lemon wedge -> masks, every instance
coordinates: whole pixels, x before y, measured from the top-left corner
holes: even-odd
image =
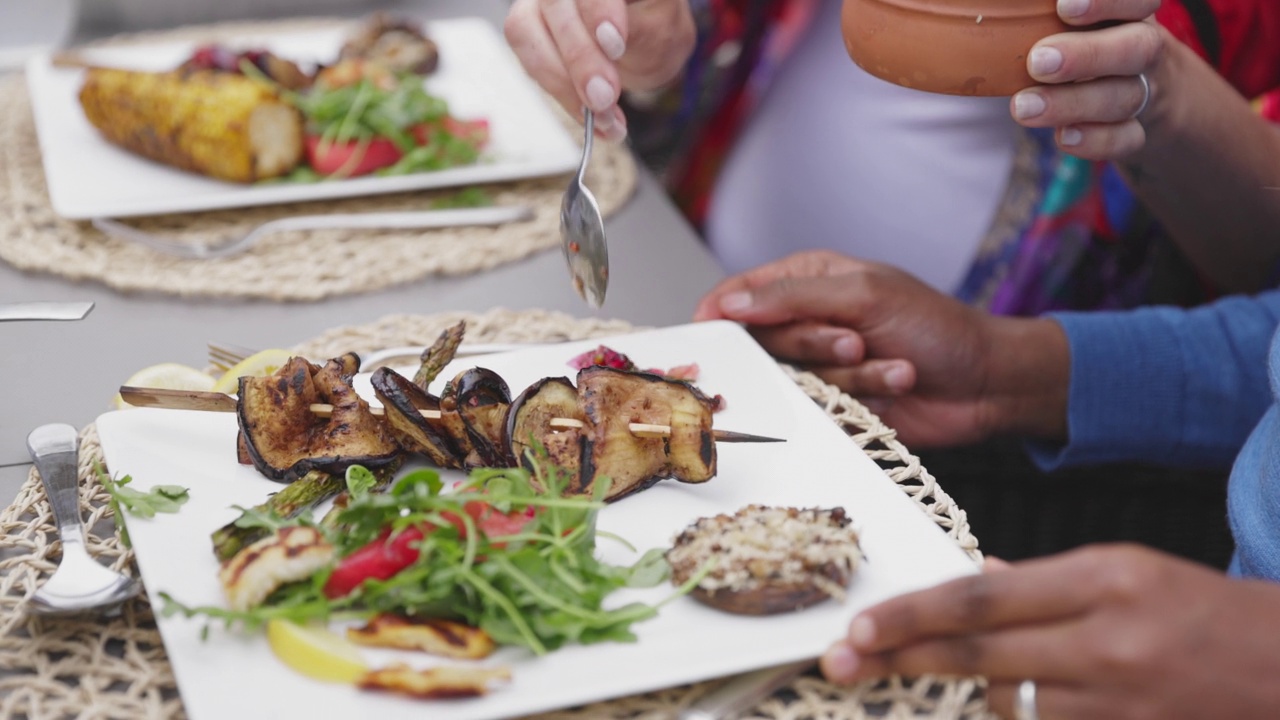
[[[135,373],[122,384],[130,386],[177,390],[185,390],[208,391],[214,388],[215,380],[209,375],[195,368],[177,363],[162,363],[144,368]],[[114,407],[121,410],[132,407],[118,393],[113,400]]]
[[[290,668],[310,678],[326,682],[345,683],[356,683],[369,669],[355,645],[324,627],[320,626],[300,625],[286,620],[272,619],[267,622],[266,630],[268,642],[275,655]]]
[[[238,392],[239,387],[238,379],[243,376],[261,376],[273,374],[293,356],[291,352],[281,349],[266,349],[252,355],[233,366],[217,380],[213,387],[213,391],[233,394]]]

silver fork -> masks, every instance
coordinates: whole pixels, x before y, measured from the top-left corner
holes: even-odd
[[[254,349],[235,344],[211,342],[207,344],[209,365],[225,373],[233,366],[256,352]],[[361,356],[361,370],[366,372],[376,368],[392,360],[402,359],[417,360],[424,350],[424,346],[387,348]],[[540,346],[535,343],[475,343],[460,345],[454,357],[464,357],[509,351]]]
[[[192,244],[144,231],[108,218],[93,218],[92,224],[105,234],[140,244],[160,252],[188,259],[213,259],[231,256],[248,250],[264,236],[271,233],[290,230],[344,229],[431,228],[466,226],[495,225],[531,219],[534,215],[531,208],[524,206],[501,206],[499,207],[455,208],[410,212],[394,212],[300,216],[277,219],[263,223],[243,236],[208,244]]]

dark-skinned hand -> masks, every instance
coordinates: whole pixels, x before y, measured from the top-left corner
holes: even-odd
[[[1254,718],[1273,717],[1280,706],[1280,646],[1273,641],[1280,631],[1280,588],[1271,583],[1230,579],[1214,570],[1137,546],[1095,546],[1052,557],[1023,562],[892,599],[860,613],[822,659],[821,667],[829,681],[845,683],[897,674],[981,675],[988,678],[990,707],[1010,718],[1016,687],[1025,679],[1036,681],[1038,715],[1045,720]]]
[[[870,404],[907,443],[922,445],[953,444],[982,439],[990,430],[985,399],[989,316],[934,290],[905,273],[883,265],[856,260],[830,251],[799,253],[722,281],[699,302],[695,320],[728,319],[744,323],[749,331],[773,356],[804,368]]]

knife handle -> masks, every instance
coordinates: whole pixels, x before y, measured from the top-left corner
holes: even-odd
[[[815,660],[805,660],[799,662],[757,670],[733,677],[679,713],[678,720],[727,720],[754,706],[813,666]]]
[[[22,303],[6,303],[0,304],[0,321],[37,321],[41,320],[56,321],[71,321],[83,319],[94,307],[94,302],[24,302]]]

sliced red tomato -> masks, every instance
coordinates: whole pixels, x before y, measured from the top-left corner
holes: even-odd
[[[520,533],[534,516],[534,509],[530,508],[505,514],[497,510],[484,501],[476,500],[464,503],[464,510],[484,536],[488,538],[497,538]],[[461,537],[465,539],[467,530],[460,517],[450,512],[446,512],[442,513],[458,530]],[[494,547],[503,547],[505,543],[494,543]]]
[[[340,561],[325,583],[324,592],[328,598],[344,597],[369,579],[386,580],[413,564],[419,556],[419,545],[429,528],[411,527],[403,530],[392,537],[390,527],[373,541],[351,553]]]
[[[390,139],[380,137],[364,142],[354,140],[342,142],[323,143],[320,136],[308,135],[305,140],[308,162],[317,173],[326,176],[337,175],[343,177],[353,177],[367,174],[384,167],[395,164],[404,154]]]
[[[444,122],[445,129],[453,135],[467,142],[477,149],[483,148],[489,143],[491,135],[488,119],[463,120],[446,115]]]
[[[450,116],[446,116],[437,124],[425,124],[417,126],[412,131],[416,141],[421,145],[429,144],[432,138],[432,134],[439,128],[479,149],[485,148],[490,139],[490,131],[488,119],[464,120]]]
[[[341,559],[329,577],[324,588],[325,595],[330,598],[344,597],[369,579],[385,580],[394,576],[417,561],[420,553],[419,546],[424,537],[436,528],[429,523],[407,528],[392,536],[389,529],[380,534],[378,538]],[[465,503],[463,509],[484,536],[490,538],[498,538],[517,534],[523,530],[534,516],[534,509],[530,508],[506,514],[497,510],[481,499]],[[467,528],[461,517],[451,511],[441,513],[458,531],[465,540]],[[503,547],[505,543],[495,542],[493,547]]]

